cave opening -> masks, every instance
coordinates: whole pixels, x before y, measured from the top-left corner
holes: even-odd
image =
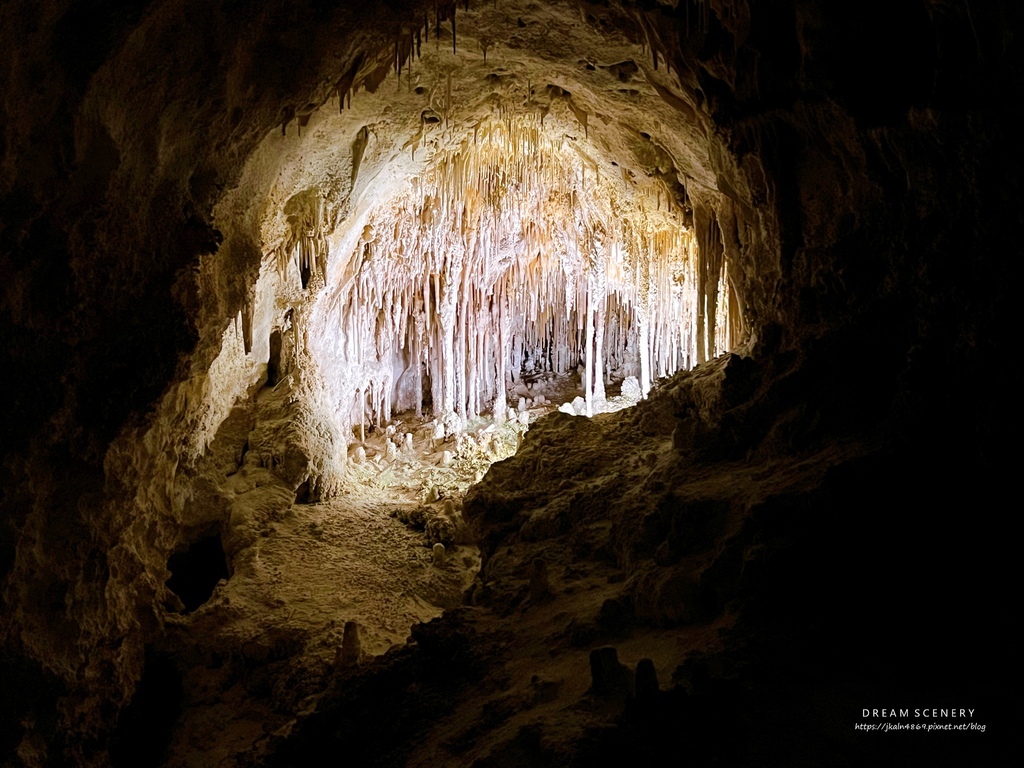
[[[187,402],[200,404],[182,482],[183,516],[222,530],[171,558],[169,587],[185,604],[180,644],[241,645],[244,663],[287,657],[314,680],[334,663],[339,626],[358,624],[364,655],[378,656],[407,641],[408,629],[463,604],[480,574],[483,551],[462,511],[467,496],[497,462],[518,453],[541,418],[584,429],[648,398],[658,381],[740,346],[749,334],[737,264],[726,257],[726,238],[735,228],[717,226],[718,178],[709,171],[707,130],[681,122],[678,107],[660,94],[674,79],[637,62],[644,53],[634,40],[588,28],[587,50],[603,50],[600,67],[538,57],[533,44],[461,54],[431,46],[416,56],[417,78],[363,64],[356,84],[308,109],[297,128],[286,115],[282,129],[266,136],[214,210],[227,255],[253,257],[236,316],[225,318],[203,391]],[[571,517],[566,498],[578,509],[603,510],[603,491],[583,487],[535,515],[537,536],[553,533]],[[482,5],[467,13],[466,40],[498,23]],[[608,545],[595,545],[604,566],[616,560]],[[231,582],[215,591],[225,561],[230,564]],[[516,29],[542,35],[540,18]]]
[[[219,533],[201,537],[190,543],[187,549],[172,554],[168,560],[167,567],[171,574],[165,585],[182,601],[184,614],[191,613],[207,602],[210,598],[219,582],[230,577],[224,549]]]
[[[427,438],[430,448],[460,454],[467,444],[478,450],[495,430],[522,429],[553,409],[585,417],[629,406],[648,394],[653,382],[730,349],[745,331],[714,217],[707,221],[706,244],[701,246],[690,196],[682,185],[669,185],[657,172],[644,178],[609,159],[609,149],[598,147],[565,90],[548,85],[543,110],[535,103],[536,89],[512,89],[504,98],[516,108],[453,125],[423,121],[417,133],[371,171],[368,147],[385,141],[385,127],[357,133],[358,173],[376,176],[361,193],[368,199],[360,212],[334,224],[324,196],[307,187],[287,200],[286,238],[275,255],[272,292],[288,294],[302,311],[302,337],[296,343],[306,373],[314,376],[342,434],[349,435],[348,458],[358,464],[377,455],[393,460],[403,448],[415,451]],[[267,381],[274,385],[282,368],[280,332],[271,335]],[[414,160],[421,143],[435,147],[427,159]],[[653,141],[646,133],[629,138],[644,145]],[[640,154],[665,151],[642,145]]]
[[[253,154],[236,188],[227,192],[215,211],[219,226],[254,238],[263,253],[258,275],[234,324],[226,329],[210,383],[226,403],[243,395],[245,383],[227,380],[263,359],[267,386],[292,391],[331,438],[301,495],[314,501],[337,490],[353,466],[420,452],[429,463],[445,465],[499,442],[515,450],[532,421],[554,410],[583,417],[624,408],[647,396],[656,381],[740,346],[750,338],[744,267],[739,261],[739,223],[719,187],[724,172],[712,169],[721,153],[707,117],[686,109],[688,82],[653,64],[635,36],[595,25],[580,26],[534,6],[520,16],[507,46],[486,42],[508,20],[484,5],[462,11],[461,45],[454,46],[454,13],[439,22],[429,45],[400,46],[386,59],[358,62],[338,84],[299,110],[284,110],[281,126]],[[583,58],[544,55],[548,23],[573,40]],[[233,339],[239,327],[252,341],[253,350]],[[212,437],[209,431],[196,437],[197,451]],[[509,455],[509,450],[490,450],[489,461]],[[450,33],[453,46],[439,44]]]
[[[271,334],[269,345],[270,349],[269,357],[267,365],[267,386],[274,386],[278,383],[281,371],[282,339],[282,335],[280,329],[275,329]]]

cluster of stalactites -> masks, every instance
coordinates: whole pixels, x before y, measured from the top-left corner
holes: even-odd
[[[653,198],[625,193],[560,136],[548,136],[538,119],[499,119],[484,123],[458,149],[438,152],[430,166],[393,204],[375,211],[364,228],[334,295],[344,347],[346,386],[354,424],[366,418],[382,423],[395,411],[414,409],[420,414],[428,402],[435,416],[469,418],[491,409],[498,419],[505,415],[507,391],[526,373],[583,371],[588,404],[603,395],[605,383],[629,375],[637,375],[646,393],[653,379],[692,366],[698,360],[696,245],[692,232],[653,212]]]
[[[288,272],[289,261],[295,266],[303,289],[309,288],[311,282],[321,285],[326,271],[326,262],[329,251],[327,233],[334,228],[326,201],[317,189],[309,189],[294,195],[285,206],[286,238],[276,251],[278,272],[283,276]]]

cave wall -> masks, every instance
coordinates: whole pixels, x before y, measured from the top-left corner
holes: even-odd
[[[144,3],[65,0],[45,5],[9,1],[0,10],[0,32],[8,65],[0,68],[0,252],[4,290],[0,316],[8,409],[4,428],[0,544],[6,667],[62,699],[57,711],[75,760],[99,760],[99,739],[140,678],[147,643],[159,634],[164,562],[181,534],[173,499],[178,467],[197,453],[196,434],[210,437],[245,384],[255,383],[273,317],[257,323],[260,360],[247,360],[236,323],[251,311],[268,243],[247,208],[230,209],[231,194],[269,134],[339,89],[360,53],[388,61],[391,45],[414,11],[399,4],[262,3],[258,9],[184,0]],[[591,26],[631,37],[680,78],[680,93],[663,95],[688,131],[705,134],[706,157],[688,165],[691,195],[717,227],[759,356],[781,380],[796,366],[811,372],[800,384],[815,414],[803,431],[855,430],[881,420],[898,424],[901,438],[932,457],[959,446],[971,468],[1001,462],[993,447],[1018,421],[1005,416],[1020,382],[1008,367],[1011,234],[1020,230],[1020,151],[1006,105],[1021,83],[1019,6],[915,0],[847,6],[807,0],[752,3],[713,0],[680,4],[576,3],[556,6]],[[216,386],[216,360],[245,369],[228,387]],[[12,723],[32,709],[29,699],[12,705]],[[21,738],[19,725],[4,731],[5,750]]]
[[[205,3],[58,2],[49,4],[5,3],[1,11],[6,63],[0,78],[2,105],[0,236],[4,280],[2,353],[12,375],[4,430],[2,568],[4,583],[5,667],[25,680],[26,699],[12,701],[4,719],[4,754],[22,739],[20,722],[34,686],[74,694],[41,705],[48,731],[69,734],[68,759],[86,763],[97,758],[90,736],[106,729],[141,677],[146,644],[159,633],[167,555],[181,543],[174,484],[179,462],[198,433],[207,442],[237,392],[217,386],[219,354],[222,368],[245,366],[240,376],[226,375],[234,387],[259,373],[230,346],[241,341],[234,327],[255,291],[263,251],[248,221],[225,233],[214,226],[213,206],[241,175],[245,161],[299,94],[308,99],[320,81],[345,70],[356,51],[386,37],[396,16],[371,4],[341,9],[315,4],[276,3],[247,8]]]

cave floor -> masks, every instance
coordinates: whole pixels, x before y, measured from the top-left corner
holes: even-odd
[[[400,513],[451,499],[457,511],[468,488],[482,477],[493,462],[514,454],[526,428],[515,420],[496,425],[491,418],[471,419],[463,433],[440,442],[432,439],[434,422],[401,413],[386,429],[372,429],[363,442],[366,460],[351,462],[342,494],[329,502],[292,505],[285,514],[268,522],[256,542],[233,557],[231,578],[219,584],[210,599],[192,614],[167,616],[168,634],[161,651],[174,659],[183,680],[180,714],[161,764],[168,767],[258,765],[316,704],[338,673],[337,657],[347,620],[359,623],[362,652],[367,663],[408,641],[410,629],[462,604],[481,567],[478,547],[467,544],[449,545],[444,566],[435,566],[425,532],[402,523]],[[516,652],[493,696],[472,699],[439,731],[474,753],[507,739],[504,727],[478,741],[480,707],[528,712],[531,719],[547,709],[575,734],[591,720],[564,711],[567,702],[578,701],[589,685],[588,658],[571,631],[622,589],[605,567],[592,563],[585,567],[556,568],[551,575],[554,601],[530,607],[516,619],[472,608],[481,631],[503,635],[514,622]],[[574,375],[524,383],[524,394],[548,393],[548,402],[530,403],[530,422],[581,393]],[[655,653],[662,668],[672,668],[693,643],[668,632],[661,643],[647,636],[644,649],[621,648],[630,661]],[[388,453],[388,438],[412,432],[415,449]],[[632,403],[613,393],[595,406],[598,411],[616,411]],[[431,744],[425,754],[450,753],[453,745]]]
[[[492,474],[517,473],[547,451],[548,441],[566,431],[573,449],[556,464],[530,472],[532,485],[620,498],[621,509],[577,508],[569,530],[541,537],[514,535],[492,552],[484,578],[464,597],[480,566],[477,547],[456,546],[442,569],[434,566],[423,533],[406,527],[391,515],[396,506],[421,504],[422,472],[435,479],[451,471],[464,482],[470,464],[434,465],[436,451],[390,463],[376,455],[350,474],[345,495],[331,502],[293,505],[235,565],[235,572],[196,613],[175,620],[164,648],[183,673],[182,710],[161,764],[169,767],[291,765],[281,752],[295,742],[300,750],[319,743],[353,750],[355,765],[376,749],[371,765],[558,765],[581,744],[615,726],[623,716],[626,696],[598,697],[591,694],[590,650],[613,644],[620,662],[632,671],[641,659],[650,659],[665,690],[688,659],[713,657],[736,639],[736,615],[729,609],[699,622],[620,621],[607,611],[625,598],[634,580],[609,552],[615,520],[624,513],[634,495],[642,513],[653,505],[649,491],[662,477],[679,479],[678,489],[702,498],[779,497],[816,488],[827,470],[862,452],[857,446],[829,448],[812,456],[760,463],[743,460],[682,468],[664,431],[627,439],[619,421],[642,416],[628,412],[591,420],[556,417],[541,424],[511,465],[499,465],[483,484],[496,499],[504,493]],[[478,669],[440,671],[438,677],[468,675],[465,680],[440,684],[446,698],[439,700],[429,676],[412,670],[406,639],[412,627],[457,607],[449,616],[466,628]],[[366,660],[355,670],[340,669],[334,662],[348,620],[360,623]],[[382,728],[377,713],[414,735],[415,745],[382,743],[372,730]],[[550,590],[538,599],[530,594],[527,573],[537,557],[546,561]],[[334,731],[348,721],[361,741],[357,745]],[[405,485],[381,483],[382,472],[398,467],[392,478],[416,480]],[[819,701],[801,689],[786,701]],[[756,718],[769,718],[771,704],[757,705]],[[823,740],[813,747],[825,755],[835,744]],[[757,749],[767,737],[762,728],[752,743]],[[428,665],[443,663],[421,647]],[[832,703],[826,710],[839,711],[851,702]],[[740,521],[725,521],[728,536]]]
[[[591,693],[590,649],[607,643],[615,646],[618,660],[632,671],[640,659],[651,659],[666,684],[665,673],[678,667],[692,653],[714,653],[721,645],[720,632],[733,624],[732,614],[700,626],[593,634],[593,620],[604,602],[620,596],[621,586],[614,569],[604,564],[592,563],[554,568],[550,571],[551,598],[535,602],[527,599],[512,610],[467,609],[467,617],[479,637],[486,638],[479,652],[492,664],[486,677],[459,696],[446,716],[435,722],[406,760],[406,768],[427,768],[441,764],[467,766],[513,766],[546,765],[555,753],[568,760],[574,746],[590,733],[609,727],[623,711],[626,694],[598,697]],[[542,733],[543,748],[534,750],[533,735]]]
[[[168,750],[167,766],[237,765],[239,753],[259,753],[259,742],[270,732],[286,727],[304,699],[321,690],[329,677],[346,621],[355,620],[360,626],[363,654],[374,657],[405,641],[412,625],[439,616],[444,608],[459,604],[479,565],[476,547],[456,547],[443,567],[434,567],[422,533],[410,529],[388,515],[394,505],[379,502],[372,489],[325,503],[293,506],[287,515],[272,524],[258,544],[242,552],[231,579],[220,584],[211,599],[193,614],[174,619],[166,648],[185,669],[182,714]]]

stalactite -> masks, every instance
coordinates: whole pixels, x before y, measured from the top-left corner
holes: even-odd
[[[355,84],[358,73],[363,63],[364,55],[360,53],[343,75],[336,81],[335,86],[339,101],[339,112],[344,110],[344,102],[346,97],[350,98],[350,94]]]
[[[595,358],[594,369],[594,400],[599,401],[605,399],[604,345],[605,341],[607,293],[605,278],[604,259],[599,259],[595,274],[595,333],[594,354]]]
[[[374,210],[347,263],[353,264],[336,303],[345,340],[346,374],[356,411],[365,410],[374,421],[388,421],[394,408],[423,412],[422,391],[429,388],[433,414],[448,426],[489,409],[503,418],[511,390],[527,377],[572,372],[582,364],[590,413],[604,396],[605,381],[637,375],[646,394],[653,379],[694,363],[694,343],[707,343],[707,334],[694,327],[707,305],[698,289],[699,250],[690,231],[682,229],[670,207],[659,205],[659,186],[624,187],[557,133],[541,126],[540,117],[503,114],[479,122],[461,144],[435,151],[431,164],[392,204]],[[325,256],[313,240],[301,241],[299,259],[319,268]],[[432,105],[447,116],[452,94],[446,83],[444,103],[435,97]],[[368,139],[368,130],[353,147],[353,170]],[[352,425],[364,417],[353,411]]]
[[[716,328],[719,322],[718,309],[719,288],[723,263],[724,250],[722,246],[720,229],[716,218],[712,218],[712,226],[708,234],[707,248],[708,252],[707,285],[705,289],[707,300],[707,314],[708,352],[713,355],[716,351]]]
[[[253,338],[252,339],[254,309],[252,297],[249,297],[244,304],[241,313],[241,322],[243,342],[243,348],[246,355],[250,354],[252,350]]]
[[[369,130],[367,126],[363,126],[357,133],[352,145],[352,162],[351,185],[354,190],[362,158],[369,140]]]
[[[725,345],[719,343],[717,333],[719,326],[719,290],[725,265],[723,239],[716,212],[710,205],[700,204],[695,209],[695,220],[698,244],[697,297],[697,362],[703,362]]]
[[[702,363],[708,360],[705,329],[706,321],[706,313],[707,261],[706,254],[708,247],[707,242],[707,234],[710,229],[712,212],[710,208],[703,204],[698,204],[694,210],[694,218],[698,242],[698,252],[697,267],[695,276],[696,288],[696,350],[697,364]]]
[[[745,341],[749,332],[746,323],[746,311],[740,294],[729,271],[729,266],[739,264],[741,260],[741,242],[739,232],[739,220],[734,203],[728,198],[724,198],[720,210],[719,217],[724,253],[723,269],[726,277],[721,282],[726,295],[727,312],[726,314],[728,331],[725,337],[723,348],[736,348]]]
[[[295,106],[290,105],[285,107],[283,111],[281,126],[282,136],[287,136],[287,126],[295,116]]]

